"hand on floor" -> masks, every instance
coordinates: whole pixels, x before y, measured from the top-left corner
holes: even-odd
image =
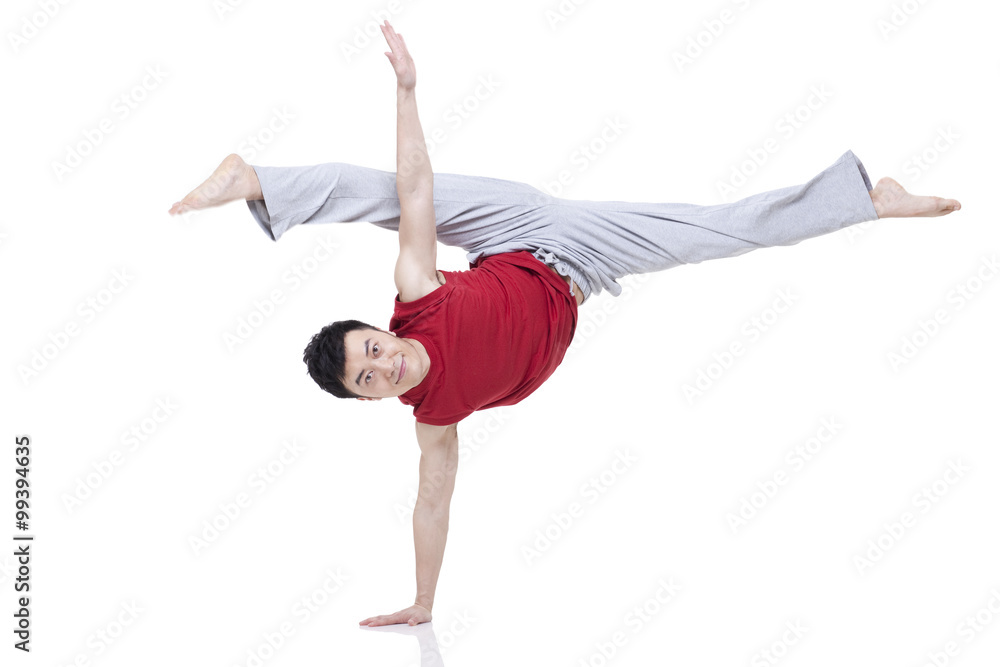
[[[361,626],[373,627],[386,625],[406,623],[412,625],[429,622],[432,617],[431,612],[422,606],[416,605],[412,605],[407,608],[392,614],[371,617],[360,622]]]

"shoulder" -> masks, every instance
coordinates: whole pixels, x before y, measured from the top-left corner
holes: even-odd
[[[448,441],[457,435],[457,423],[452,423],[445,425],[437,425],[416,421],[415,426],[418,442],[422,449],[438,446]]]
[[[446,313],[459,295],[465,293],[461,281],[454,278],[452,272],[439,272],[444,282],[438,284],[424,294],[411,300],[406,300],[406,295],[397,293],[393,303],[393,312],[390,323],[389,330],[394,332],[400,327],[421,322],[429,322]]]
[[[435,274],[433,278],[428,276],[416,275],[410,276],[400,281],[397,271],[397,285],[398,293],[397,300],[403,303],[407,303],[416,301],[432,293],[447,283],[447,277],[439,270],[435,270]]]

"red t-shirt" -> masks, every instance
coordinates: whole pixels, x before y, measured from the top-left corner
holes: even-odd
[[[424,345],[430,358],[430,369],[422,382],[399,397],[404,404],[413,406],[416,421],[439,426],[455,423],[477,410],[518,403],[546,381],[561,362],[573,336],[577,320],[577,303],[565,283],[553,270],[525,250],[480,258],[468,271],[442,271],[447,283],[413,302],[400,302],[397,294],[389,329],[399,336],[415,339]]]

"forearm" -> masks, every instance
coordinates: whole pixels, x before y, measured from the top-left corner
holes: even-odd
[[[436,587],[443,560],[449,521],[449,512],[447,504],[442,508],[433,506],[418,499],[413,516],[413,526],[416,563],[416,576],[417,592],[415,603],[428,609],[432,610]]]
[[[402,205],[409,196],[432,193],[433,175],[417,110],[414,88],[397,87],[397,175],[396,179],[397,191]]]

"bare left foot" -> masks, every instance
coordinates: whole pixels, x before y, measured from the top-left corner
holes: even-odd
[[[234,153],[226,157],[209,178],[178,202],[174,203],[169,212],[171,216],[220,205],[240,199],[251,200],[264,198],[255,171],[242,158]]]
[[[961,209],[961,205],[957,200],[931,196],[919,196],[908,193],[896,180],[886,177],[879,180],[874,189],[869,193],[879,218],[932,217],[945,215]]]

